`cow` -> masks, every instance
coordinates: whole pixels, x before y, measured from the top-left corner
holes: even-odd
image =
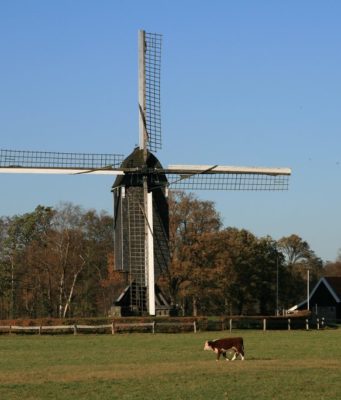
[[[228,338],[218,339],[211,341],[207,340],[204,346],[204,350],[210,350],[214,351],[217,355],[216,361],[219,360],[221,353],[228,362],[229,360],[225,353],[230,350],[235,351],[231,361],[235,360],[239,355],[243,361],[245,356],[244,351],[243,337],[235,337],[233,338]]]

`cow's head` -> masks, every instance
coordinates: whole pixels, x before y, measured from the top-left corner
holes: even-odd
[[[208,339],[205,343],[204,348],[204,350],[212,350],[212,341],[208,341]]]

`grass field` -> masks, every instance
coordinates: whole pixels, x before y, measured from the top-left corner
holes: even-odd
[[[246,361],[227,362],[222,359],[216,363],[214,352],[203,351],[204,340],[230,336],[228,332],[206,332],[179,334],[137,334],[58,336],[0,336],[0,400],[75,399],[167,399],[171,400],[182,399],[222,399],[226,400],[253,399],[286,399],[319,399],[334,400],[341,399],[341,329],[318,331],[234,331],[233,336],[240,335],[244,337],[246,356]]]

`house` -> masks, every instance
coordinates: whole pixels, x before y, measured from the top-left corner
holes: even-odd
[[[321,278],[310,293],[309,300],[309,308],[316,316],[325,318],[330,321],[341,320],[341,276],[327,276]],[[294,313],[300,310],[308,309],[307,299],[287,310],[290,313]]]

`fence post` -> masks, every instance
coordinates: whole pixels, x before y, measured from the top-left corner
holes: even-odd
[[[319,322],[319,318],[317,318],[317,329],[318,331],[320,327]]]
[[[114,333],[114,322],[112,322],[111,327],[112,336]]]
[[[196,321],[193,322],[194,333],[196,333],[197,332]]]
[[[292,319],[288,318],[288,330],[291,330],[291,320]]]
[[[231,334],[232,331],[232,320],[230,317],[229,322],[229,330]]]
[[[42,325],[40,325],[39,328],[39,335],[41,335],[42,329]]]
[[[155,321],[153,321],[152,326],[152,332],[154,335],[155,331]]]
[[[264,317],[263,322],[263,331],[266,331],[266,320]]]
[[[309,322],[307,318],[305,322],[306,322],[306,330],[309,330]]]
[[[77,335],[77,326],[78,325],[74,324],[74,335]]]

